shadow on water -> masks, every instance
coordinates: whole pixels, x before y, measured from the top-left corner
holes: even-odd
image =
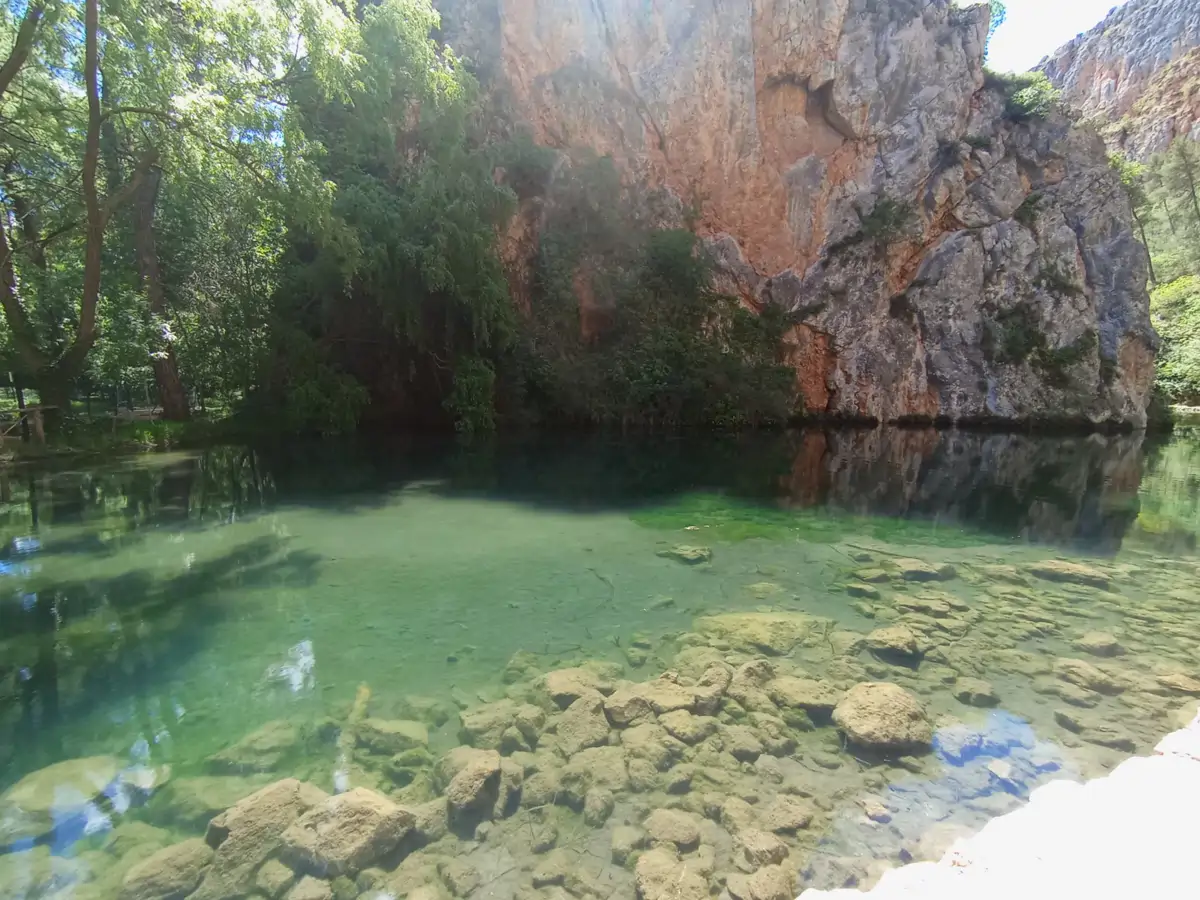
[[[818,525],[833,539],[866,530],[917,525],[973,533],[976,538],[1048,543],[1099,554],[1113,554],[1130,531],[1193,547],[1198,523],[1188,520],[1199,501],[1170,479],[1173,468],[1192,472],[1194,443],[1146,452],[1138,435],[1072,437],[929,430],[874,429],[731,435],[627,436],[544,435],[529,439],[506,437],[468,442],[429,438],[275,442],[259,446],[218,446],[199,454],[142,457],[98,468],[36,473],[0,482],[0,565],[19,563],[13,540],[34,534],[55,554],[109,557],[137,544],[156,528],[184,532],[235,521],[286,505],[349,514],[395,502],[399,490],[417,484],[444,495],[500,500],[573,512],[627,511],[651,527],[678,528],[719,511],[748,527],[727,529],[727,537],[766,535],[778,527]],[[1141,517],[1139,490],[1148,464],[1152,481],[1171,497]],[[875,522],[829,521],[831,517],[871,517]]]
[[[544,435],[529,439],[505,437],[467,442],[429,438],[275,442],[254,447],[217,447],[196,455],[135,460],[98,469],[44,474],[4,483],[0,527],[11,537],[37,532],[39,523],[55,528],[48,539],[56,553],[112,554],[137,542],[152,528],[195,529],[281,506],[309,506],[335,513],[351,513],[393,502],[397,490],[420,483],[444,495],[502,500],[574,512],[663,510],[679,499],[700,494],[746,506],[747,514],[783,524],[800,512],[883,518],[975,531],[999,539],[1051,543],[1103,554],[1114,552],[1139,516],[1139,490],[1147,457],[1140,436],[1041,436],[954,431],[878,429],[731,435],[627,436]],[[678,509],[679,528],[696,510]]]
[[[10,561],[21,552],[13,542],[33,535],[56,554],[111,556],[138,543],[153,528],[194,529],[239,518],[272,505],[275,485],[260,474],[255,451],[245,447],[217,447],[200,454],[145,455],[91,469],[39,470],[0,478],[0,532],[6,539],[0,557]]]
[[[87,711],[137,694],[145,686],[162,682],[206,646],[206,633],[215,623],[238,613],[221,602],[231,589],[270,586],[305,587],[314,583],[319,560],[313,553],[288,551],[284,538],[266,535],[247,542],[217,557],[199,562],[174,577],[157,578],[143,569],[108,578],[39,584],[36,592],[23,592],[0,599],[0,721],[11,727],[12,737],[7,749],[14,754],[56,759],[65,755],[60,745],[60,722],[84,715]]]

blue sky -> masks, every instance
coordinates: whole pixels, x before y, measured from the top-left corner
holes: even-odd
[[[1000,71],[1024,71],[1034,66],[1044,57],[1079,33],[1087,30],[1102,20],[1114,6],[1124,5],[1125,0],[1005,0],[1008,11],[1007,20],[994,36],[989,51],[988,66]]]

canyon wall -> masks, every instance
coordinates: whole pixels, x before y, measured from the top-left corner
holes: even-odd
[[[1039,67],[1063,93],[1064,99],[1084,116],[1098,121],[1111,145],[1138,159],[1165,150],[1176,137],[1200,138],[1200,0],[1134,0],[1113,10],[1099,25],[1060,48]]]
[[[1024,422],[1046,420],[1103,426],[1144,425],[1158,341],[1149,323],[1144,253],[1133,237],[1127,201],[1108,166],[1102,140],[1058,114],[1032,119],[1007,108],[1003,86],[987,85],[982,66],[988,23],[987,5],[964,9],[940,0],[441,0],[445,38],[475,68],[501,115],[530,129],[538,143],[563,151],[586,147],[613,158],[630,184],[665,190],[696,211],[693,222],[720,263],[720,283],[750,306],[779,305],[790,313],[789,360],[796,370],[798,400],[807,414],[882,421]],[[506,258],[519,279],[537,242],[538,207],[555,203],[553,179],[541,197],[527,203],[507,237]]]

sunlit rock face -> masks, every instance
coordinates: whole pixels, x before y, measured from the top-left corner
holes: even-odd
[[[1200,102],[1194,87],[1200,79],[1200,3],[1195,0],[1135,0],[1114,9],[1100,24],[1059,48],[1038,67],[1061,89],[1067,102],[1087,117],[1110,124],[1104,131],[1110,143],[1133,157],[1143,158],[1166,149],[1177,136],[1200,140]]]
[[[698,228],[719,261],[722,285],[750,305],[779,304],[795,317],[787,346],[799,400],[808,414],[879,420],[1028,421],[1042,418],[1096,425],[1144,425],[1157,340],[1149,323],[1144,253],[1134,239],[1127,205],[1097,136],[1057,116],[1019,124],[1005,117],[1003,96],[985,87],[982,63],[988,23],[986,5],[962,10],[946,0],[726,0],[715,4],[655,0],[441,0],[446,39],[473,63],[502,113],[529,127],[539,143],[564,151],[583,146],[613,157],[630,183],[668,190],[684,205],[699,206]],[[537,215],[526,206],[504,256],[517,268],[535,242]],[[536,204],[554,203],[554,182]]]

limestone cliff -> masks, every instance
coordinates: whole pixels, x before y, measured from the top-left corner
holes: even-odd
[[[999,91],[986,86],[982,67],[987,7],[958,8],[946,0],[723,0],[715,4],[670,0],[442,0],[446,37],[477,69],[506,114],[528,124],[538,142],[561,150],[584,146],[612,156],[631,181],[666,189],[699,208],[698,228],[720,261],[723,283],[751,305],[779,304],[794,315],[789,352],[807,413],[878,420],[1025,421],[1047,419],[1107,425],[1144,425],[1156,340],[1149,323],[1144,255],[1132,235],[1128,208],[1097,136],[1058,116],[1018,122]],[[508,257],[515,265],[536,239],[536,215],[526,215],[512,231]],[[541,202],[554,203],[553,182]]]
[[[1039,67],[1063,93],[1066,101],[1087,117],[1114,127],[1104,129],[1112,144],[1139,159],[1165,149],[1176,136],[1199,138],[1200,106],[1197,76],[1200,66],[1200,0],[1133,0],[1114,10],[1099,25],[1060,48]]]

